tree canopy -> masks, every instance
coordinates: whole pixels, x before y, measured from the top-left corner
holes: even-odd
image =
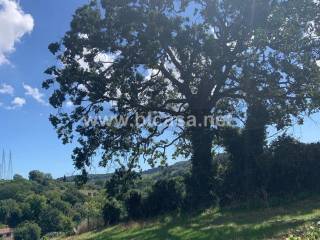
[[[163,0],[101,0],[92,2],[78,9],[74,15],[70,29],[59,43],[53,43],[48,47],[60,62],[45,71],[52,77],[43,83],[44,88],[52,87],[54,91],[50,99],[51,105],[60,110],[50,118],[64,144],[70,142],[75,136],[80,144],[74,151],[73,158],[78,169],[84,169],[91,164],[91,157],[102,150],[101,166],[105,166],[111,161],[128,162],[134,168],[142,157],[151,164],[165,161],[170,147],[176,145],[180,153],[189,147],[192,154],[192,170],[194,189],[199,199],[207,198],[214,169],[211,154],[212,142],[217,129],[212,123],[206,124],[206,116],[225,116],[229,114],[243,119],[249,102],[260,101],[268,112],[268,124],[276,124],[280,128],[291,124],[292,117],[299,117],[305,110],[309,113],[318,109],[319,103],[319,67],[317,62],[320,58],[319,20],[320,6],[319,1],[308,0]],[[124,116],[128,119],[128,124],[92,125],[85,124],[86,119],[107,114],[120,118]],[[149,117],[150,113],[163,124],[134,124],[136,115]],[[173,127],[169,123],[174,122],[181,116],[186,122],[191,115],[195,117],[196,123],[191,126],[181,125]],[[61,111],[66,102],[71,102],[74,107],[73,111]]]

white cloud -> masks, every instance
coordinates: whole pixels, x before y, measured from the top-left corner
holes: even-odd
[[[15,49],[15,43],[19,41],[25,34],[29,33],[33,30],[34,24],[34,20],[30,14],[25,14],[20,7],[18,3],[14,0],[0,0],[0,65],[8,62],[6,55],[14,51]]]
[[[24,106],[26,104],[26,100],[23,98],[19,97],[15,97],[11,103],[11,106],[6,108],[10,110]]]
[[[106,69],[111,66],[116,59],[120,54],[120,52],[119,52],[111,54],[112,53],[97,53],[94,58],[94,62],[97,63],[101,63],[103,67],[103,69]],[[90,68],[88,62],[85,61],[85,58],[77,56],[76,55],[76,59],[80,65],[80,67],[84,69],[85,70],[90,70]],[[83,54],[86,55],[90,54],[90,50],[89,50],[85,48],[84,47]]]
[[[1,84],[0,87],[0,94],[4,94],[13,95],[14,91],[14,89],[11,85],[5,84]]]
[[[23,84],[23,86],[26,92],[24,93],[28,96],[30,96],[38,102],[44,105],[48,105],[44,99],[42,98],[44,98],[44,94],[40,92],[38,88],[34,88],[26,84]]]

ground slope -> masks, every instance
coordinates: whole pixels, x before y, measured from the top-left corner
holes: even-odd
[[[285,239],[289,233],[309,224],[314,224],[320,220],[320,197],[313,197],[306,200],[302,200],[292,203],[284,204],[280,207],[272,207],[254,210],[239,209],[235,210],[217,210],[211,209],[201,214],[187,215],[164,217],[160,219],[143,223],[133,223],[124,225],[120,225],[108,228],[100,232],[92,232],[80,236],[67,238],[63,240],[122,240],[126,239],[131,240],[243,240],[266,239]]]

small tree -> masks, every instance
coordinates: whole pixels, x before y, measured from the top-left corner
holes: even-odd
[[[27,197],[26,201],[28,203],[30,211],[28,214],[31,220],[32,219],[34,221],[39,221],[39,217],[42,211],[43,212],[47,206],[47,201],[46,197],[34,194]]]
[[[75,188],[73,187],[69,187],[64,193],[63,191],[62,197],[61,195],[62,200],[67,202],[71,204],[71,205],[75,205],[77,203],[84,203],[85,201],[85,195],[83,194]]]
[[[16,174],[13,176],[13,180],[16,181],[23,181],[24,180],[23,176],[19,175],[20,174]]]
[[[15,200],[11,199],[6,199],[8,200],[4,200],[0,201],[0,222],[7,224],[11,227],[15,227],[21,222],[22,216],[22,211],[20,206]]]
[[[41,229],[36,223],[26,222],[17,226],[17,227],[14,232],[14,236],[15,240],[39,240],[41,235]]]
[[[118,169],[113,173],[111,178],[107,180],[105,185],[108,196],[112,198],[116,198],[116,199],[121,201],[124,200],[125,196],[128,192],[128,191],[134,187],[136,180],[140,177],[139,173],[136,172],[130,168],[128,170],[126,167],[122,166],[122,167]]]
[[[125,201],[125,205],[127,212],[129,218],[134,220],[142,218],[145,215],[143,211],[144,211],[143,206],[143,200],[140,192],[134,191],[132,191],[128,193],[126,198]]]
[[[177,209],[182,206],[183,202],[183,186],[175,179],[164,180],[159,180],[154,184],[145,201],[144,206],[148,216],[154,216],[158,214],[163,213],[169,212]]]
[[[93,198],[89,198],[84,204],[85,217],[87,218],[87,223],[90,230],[91,226],[91,220],[101,220],[103,216],[103,212],[105,201],[106,201],[105,196],[104,197],[101,193]]]
[[[52,176],[50,174],[46,174],[41,172],[37,170],[34,170],[29,172],[29,179],[30,181],[34,181],[42,185],[48,185],[51,180],[52,180]]]
[[[72,230],[72,223],[71,219],[66,216],[60,211],[56,209],[52,208],[48,208],[40,214],[40,218],[39,223],[42,230],[44,234],[52,232],[68,232]]]
[[[120,221],[121,213],[121,208],[120,203],[113,199],[109,199],[105,204],[103,208],[103,216],[105,224],[106,225],[112,225],[117,223]]]

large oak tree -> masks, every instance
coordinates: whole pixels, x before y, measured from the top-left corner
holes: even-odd
[[[75,166],[81,170],[91,165],[91,157],[98,152],[102,152],[101,166],[106,166],[109,162],[126,159],[131,167],[143,158],[151,164],[165,159],[171,146],[177,145],[181,153],[185,149],[191,149],[192,157],[192,183],[191,194],[200,202],[209,200],[214,169],[212,161],[212,143],[217,130],[213,125],[203,126],[206,116],[232,114],[241,117],[246,110],[246,104],[255,99],[265,105],[270,117],[270,123],[277,123],[280,128],[291,123],[289,119],[314,106],[319,89],[317,60],[319,60],[319,1],[311,0],[135,0],[101,0],[92,2],[78,9],[74,15],[70,29],[59,43],[50,44],[49,48],[60,62],[46,71],[53,77],[43,83],[45,88],[53,87],[54,91],[50,100],[52,106],[60,110],[56,114],[51,116],[51,121],[65,143],[69,142],[74,136],[78,138],[79,146],[74,151]],[[195,116],[198,124],[189,127],[181,126],[173,127],[163,124],[152,126],[147,124],[138,126],[134,124],[104,126],[84,124],[83,120],[93,116],[108,114],[128,117],[131,124],[135,121],[135,114],[147,116],[150,112],[162,122],[181,117]],[[75,105],[73,111],[63,111],[62,107],[69,100]]]

